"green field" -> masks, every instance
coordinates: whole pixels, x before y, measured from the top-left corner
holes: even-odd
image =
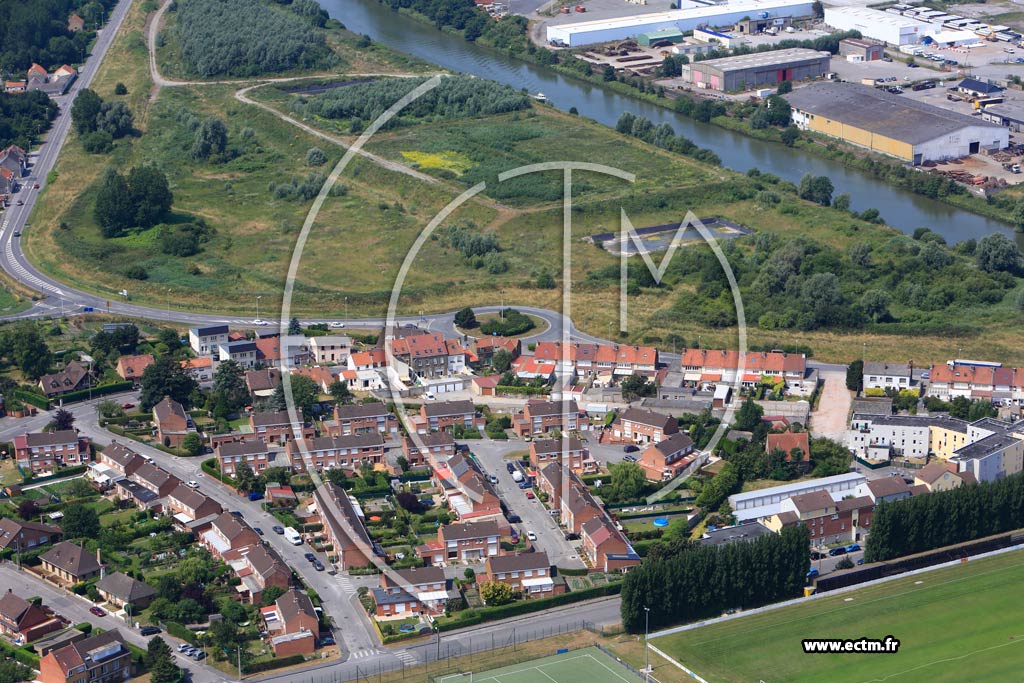
[[[611,657],[597,648],[585,648],[567,653],[530,661],[511,666],[480,672],[466,672],[432,677],[435,683],[528,683],[535,683],[539,681],[558,683],[576,683],[582,681],[589,683],[636,683],[642,679],[620,665]]]
[[[1019,681],[1024,660],[1024,593],[1019,587],[1024,578],[1024,554],[1013,552],[810,602],[655,639],[651,643],[712,683],[805,683],[863,683],[887,681],[893,683],[942,683]],[[901,642],[898,654],[803,654],[801,640],[806,638],[883,639],[891,634]]]

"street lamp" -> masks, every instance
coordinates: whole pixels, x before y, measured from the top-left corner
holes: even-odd
[[[649,661],[649,647],[648,643],[649,625],[649,615],[650,609],[646,606],[644,607],[645,615],[645,681],[649,681],[650,668]]]
[[[347,320],[349,316],[349,308],[348,306],[349,298],[350,297],[346,296],[344,297],[345,303],[345,312],[346,310],[345,316]]]
[[[503,322],[504,316],[504,289],[500,290],[501,301],[500,312],[499,311],[500,318]]]
[[[262,295],[257,295],[256,298],[256,314],[257,312],[256,319],[260,321],[260,314],[259,309],[260,301],[262,297]]]

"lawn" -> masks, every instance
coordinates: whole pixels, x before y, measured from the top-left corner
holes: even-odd
[[[16,484],[22,484],[23,478],[17,467],[14,458],[6,458],[0,461],[0,487],[4,487]]]
[[[1017,681],[1024,662],[1024,593],[1016,588],[1024,578],[1021,552],[1013,552],[789,607],[654,639],[650,642],[700,675],[716,683],[745,683],[762,680],[766,683],[817,683],[824,680],[839,683],[866,683],[870,681],[948,683],[967,681]],[[883,639],[891,634],[901,642],[898,654],[802,654],[802,638]]]

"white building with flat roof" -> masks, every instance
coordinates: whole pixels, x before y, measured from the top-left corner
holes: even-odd
[[[770,516],[781,511],[783,502],[794,496],[817,491],[825,491],[835,499],[840,499],[847,495],[853,495],[854,490],[867,481],[865,475],[855,472],[851,472],[833,476],[815,479],[732,495],[728,499],[737,520],[741,522]]]
[[[864,7],[824,7],[824,21],[826,25],[838,31],[858,30],[863,37],[881,41],[894,46],[918,44],[927,33],[933,32],[933,25],[913,18]]]
[[[700,5],[683,1],[683,9],[647,14],[546,26],[546,37],[549,43],[571,47],[624,40],[646,33],[670,29],[688,32],[701,27],[713,27],[730,26],[745,18],[787,18],[813,15],[812,1],[804,0],[738,0],[726,4]]]

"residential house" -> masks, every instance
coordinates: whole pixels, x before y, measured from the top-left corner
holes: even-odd
[[[301,335],[293,335],[257,337],[255,341],[256,349],[256,359],[259,363],[287,368],[292,368],[310,363],[312,356],[307,336]]]
[[[963,485],[964,481],[960,474],[945,463],[933,462],[915,473],[914,484],[926,486],[930,492],[944,491],[951,490]]]
[[[574,437],[565,437],[558,439],[535,439],[530,444],[530,463],[532,468],[537,469],[544,467],[547,463],[555,461],[560,462],[574,471],[581,473],[584,469],[584,460],[588,458],[589,454],[584,448],[581,440]]]
[[[381,574],[381,587],[372,589],[378,618],[406,617],[421,614],[438,616],[444,613],[449,597],[455,595],[449,593],[448,582],[442,569],[438,567],[417,567],[409,569],[394,570]]]
[[[547,495],[551,509],[556,509],[560,510],[561,506],[562,478],[563,467],[559,462],[551,462],[540,469],[536,481],[536,485],[539,491]]]
[[[539,379],[547,383],[553,383],[557,377],[556,372],[558,365],[557,363],[539,360],[533,356],[521,356],[512,363],[511,370],[518,379],[526,381]],[[566,383],[572,377],[565,379]]]
[[[766,453],[770,454],[777,451],[785,453],[785,462],[795,462],[802,471],[809,471],[811,463],[809,434],[805,432],[784,432],[782,433],[769,433],[766,438]]]
[[[239,364],[243,369],[253,369],[259,361],[257,342],[250,340],[238,340],[221,343],[217,348],[216,355],[221,362],[231,360]]]
[[[429,565],[455,564],[461,562],[473,563],[503,554],[500,545],[501,530],[498,523],[492,519],[480,522],[442,525],[438,528],[437,541],[426,544],[417,549],[417,554],[424,558]]]
[[[183,484],[180,484],[167,495],[165,503],[167,514],[171,515],[180,525],[185,526],[199,519],[222,513],[223,509],[217,501]]]
[[[201,384],[212,382],[214,370],[213,362],[213,358],[208,356],[187,359],[180,362],[181,367],[197,382]]]
[[[1024,368],[1003,367],[998,363],[978,361],[952,360],[944,364],[930,366],[926,395],[948,401],[958,396],[976,400],[990,401],[998,405],[1024,405]]]
[[[374,349],[369,351],[350,353],[347,362],[347,369],[355,373],[355,378],[349,381],[350,389],[358,391],[372,391],[382,389],[386,386],[380,373],[385,370],[387,365],[386,353],[384,349]]]
[[[216,453],[222,475],[229,476],[234,476],[240,463],[245,462],[257,474],[267,468],[274,459],[274,454],[270,452],[266,443],[260,441],[225,442],[217,446]]]
[[[155,405],[152,410],[154,424],[157,430],[157,437],[164,446],[175,448],[181,444],[187,434],[196,431],[191,418],[181,404],[167,396]]]
[[[874,509],[874,501],[868,496],[847,497],[836,501],[825,491],[816,491],[794,496],[783,501],[779,511],[765,518],[763,522],[766,527],[777,533],[787,526],[805,525],[809,530],[811,545],[821,545],[838,543],[851,543],[859,541],[869,532]]]
[[[249,423],[253,434],[260,441],[265,443],[283,445],[295,438],[311,438],[316,434],[313,426],[306,426],[301,409],[297,409],[297,415],[293,421],[288,411],[262,412],[250,414]]]
[[[422,434],[430,432],[451,431],[457,426],[464,430],[483,429],[485,421],[482,415],[478,414],[472,401],[466,400],[440,402],[428,402],[421,405],[419,415],[412,415],[411,419],[418,433]]]
[[[596,518],[603,518],[604,514],[602,508],[593,498],[589,490],[577,477],[574,473],[563,470],[562,477],[568,477],[568,481],[563,484],[564,488],[560,496],[559,505],[560,523],[571,533],[579,533],[586,522]]]
[[[479,583],[490,582],[503,583],[510,586],[514,592],[519,593],[526,597],[551,597],[565,592],[565,582],[555,582],[550,560],[546,552],[534,552],[532,553],[519,553],[490,557],[486,559],[484,574],[477,579]]]
[[[500,500],[471,460],[460,452],[445,462],[436,460],[432,465],[432,482],[441,489],[443,498],[457,519],[464,522],[492,517],[500,517],[502,513]]]
[[[257,603],[262,600],[262,593],[270,586],[286,591],[292,584],[293,572],[275,550],[266,544],[258,544],[239,552],[241,557],[230,562],[242,582],[237,590],[244,602]]]
[[[434,459],[447,460],[456,454],[456,443],[453,437],[447,432],[439,432],[427,434],[416,435],[415,438],[407,436],[403,438],[402,444],[403,454],[410,468],[421,468],[429,465],[431,460],[426,456],[430,455]]]
[[[471,380],[471,391],[476,396],[497,396],[497,391],[496,387],[500,384],[501,377],[497,375],[490,375],[488,376],[474,376]]]
[[[15,145],[10,145],[0,152],[0,168],[6,169],[12,172],[11,177],[15,180],[20,178],[28,172],[28,155],[24,150]]]
[[[78,32],[84,30],[84,20],[76,13],[72,12],[68,19],[67,28],[69,32]]]
[[[140,511],[151,510],[158,514],[163,507],[161,498],[157,493],[129,478],[123,478],[114,481],[114,492],[119,500],[128,502]]]
[[[154,363],[155,360],[152,354],[140,354],[142,355],[124,356],[119,357],[116,367],[116,372],[123,380],[137,383],[141,381],[142,375],[146,368]]]
[[[148,606],[156,596],[156,591],[152,587],[121,572],[114,572],[103,577],[95,584],[97,590],[106,602],[110,603],[122,608],[129,602],[134,610],[141,610]]]
[[[193,352],[200,356],[213,356],[218,355],[218,350],[221,345],[228,342],[229,330],[228,325],[211,325],[205,326],[193,327],[189,329],[189,344]]]
[[[552,431],[559,431],[564,433],[587,430],[590,423],[585,411],[580,411],[575,400],[557,401],[528,400],[522,413],[513,418],[513,429],[517,435],[522,436],[543,434]]]
[[[90,373],[79,361],[74,360],[67,363],[64,369],[58,373],[45,375],[40,378],[38,385],[47,398],[54,398],[65,394],[89,388],[91,381]]]
[[[676,419],[668,415],[638,408],[631,407],[619,413],[612,427],[612,433],[615,438],[622,441],[638,444],[656,444],[679,431],[678,423]]]
[[[114,441],[97,454],[97,461],[120,477],[127,477],[131,475],[147,461],[123,444]]]
[[[248,525],[230,513],[226,512],[218,516],[212,523],[210,528],[199,535],[199,542],[216,557],[222,559],[240,559],[242,551],[260,545],[260,538]]]
[[[911,362],[905,363],[875,362],[864,362],[862,381],[864,390],[879,389],[909,390],[912,385],[912,374],[913,366]]]
[[[319,631],[319,618],[308,595],[295,589],[291,589],[276,599],[274,605],[263,608],[261,612],[275,656],[280,657],[298,654],[310,656],[314,652]]]
[[[710,390],[720,384],[732,386],[738,381],[743,388],[752,388],[764,382],[780,385],[788,393],[801,396],[809,396],[817,386],[817,375],[814,371],[808,372],[805,354],[792,354],[780,351],[762,351],[748,352],[744,357],[742,377],[738,377],[739,373],[740,357],[738,351],[699,349],[687,349],[682,352],[681,367],[684,381],[687,385]]]
[[[640,558],[624,535],[620,532],[607,520],[600,516],[591,519],[581,526],[580,532],[584,553],[592,567],[604,572],[615,571],[625,572],[641,563]]]
[[[443,335],[436,333],[419,333],[390,340],[392,355],[398,360],[407,365],[416,378],[429,378],[442,377],[459,373],[465,371],[467,351],[458,339],[445,339]]]
[[[245,372],[245,379],[246,385],[251,395],[256,398],[263,398],[271,396],[274,392],[277,386],[281,381],[281,371],[277,368],[264,368],[266,369],[252,370]]]
[[[0,550],[12,549],[19,552],[31,549],[40,546],[58,542],[63,533],[60,527],[33,521],[23,521],[5,517],[0,519]]]
[[[132,654],[118,630],[113,629],[69,644],[51,651],[40,659],[38,682],[43,683],[117,683],[128,680],[132,675]]]
[[[309,338],[309,349],[316,364],[342,364],[346,363],[351,352],[352,342],[348,336],[318,336]]]
[[[7,592],[0,597],[0,633],[9,637],[19,643],[29,643],[49,633],[63,628],[63,623],[51,613],[13,593],[12,589],[8,588]]]
[[[521,352],[521,343],[519,339],[511,338],[500,336],[491,336],[475,339],[473,343],[473,350],[477,358],[477,362],[482,366],[492,366],[494,354],[502,350],[508,352],[514,360],[520,356]]]
[[[324,526],[325,541],[333,546],[333,554],[337,557],[335,564],[343,571],[356,567],[365,567],[373,556],[383,556],[383,550],[371,540],[365,526],[363,512],[357,501],[341,488],[331,483],[327,483],[314,491],[314,500]]]
[[[621,345],[590,344],[575,342],[565,347],[559,342],[538,342],[534,350],[534,358],[538,361],[557,364],[557,376],[568,378],[577,375],[588,378],[593,378],[600,384],[607,386],[624,377],[636,374],[653,378],[657,375],[658,351],[653,347]]]
[[[157,466],[147,462],[137,468],[129,479],[152,492],[158,497],[165,497],[175,490],[182,483],[177,477]]]
[[[305,472],[307,461],[312,462],[317,472],[341,467],[349,473],[358,472],[364,463],[368,463],[376,469],[382,469],[384,464],[384,442],[382,436],[377,433],[332,437],[320,437],[287,442],[287,454],[294,472]]]
[[[890,476],[868,481],[857,489],[858,496],[866,496],[876,503],[884,501],[894,501],[909,498],[912,494],[910,487],[900,476]]]
[[[398,418],[391,412],[383,402],[375,402],[350,405],[337,405],[334,410],[334,416],[335,424],[328,427],[329,435],[336,436],[369,433],[374,432],[384,434],[398,434]]]
[[[30,470],[35,474],[50,472],[56,472],[59,468],[84,464],[90,461],[90,448],[88,438],[80,437],[75,430],[63,430],[54,432],[28,433],[14,437],[14,449],[18,467]]]
[[[651,481],[665,481],[673,479],[689,466],[695,459],[696,455],[692,439],[684,433],[676,432],[667,438],[647,446],[640,455],[639,464],[644,470],[646,478]]]
[[[99,552],[94,556],[87,551],[81,546],[67,541],[61,541],[53,546],[50,550],[39,556],[44,572],[54,576],[64,583],[79,583],[90,579],[100,574],[101,566],[98,556]]]

